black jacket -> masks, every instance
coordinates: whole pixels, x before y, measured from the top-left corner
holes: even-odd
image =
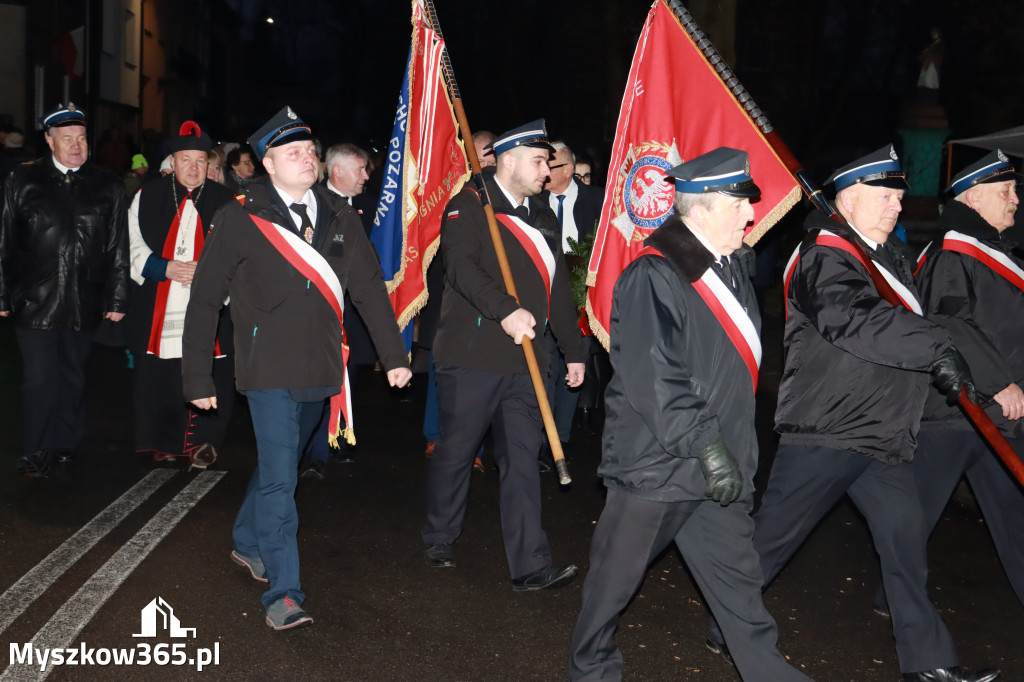
[[[129,262],[125,191],[119,178],[89,160],[73,175],[64,177],[48,156],[16,167],[5,184],[2,217],[0,221],[0,311],[11,311],[15,325],[41,330],[63,328],[90,330],[96,327],[107,313],[127,311]]]
[[[715,315],[692,285],[708,270],[715,258],[674,214],[645,241],[666,256],[643,255],[622,272],[614,287],[610,327],[610,358],[615,371],[605,393],[606,407],[602,461],[598,471],[606,484],[655,501],[704,500],[706,483],[696,455],[721,436],[740,465],[744,479],[743,496],[752,493],[758,453],[754,422],[755,395],[749,370]],[[735,295],[760,333],[760,316],[750,278],[753,252],[747,246],[733,254],[745,276],[740,276]]]
[[[341,328],[332,309],[316,288],[284,259],[251,221],[250,213],[289,229],[296,228],[268,178],[262,178],[248,185],[244,207],[234,200],[216,212],[208,241],[203,248],[192,285],[183,338],[183,382],[186,401],[216,395],[210,374],[218,312],[227,294],[231,296],[231,314],[234,325],[236,382],[238,390],[299,389],[338,386],[342,383]],[[320,187],[313,188],[318,204],[313,247],[327,260],[367,322],[386,370],[409,365],[377,259],[353,208]]]
[[[928,247],[925,260],[916,277],[921,290],[925,314],[948,330],[956,346],[968,363],[978,391],[988,398],[1014,383],[1024,386],[1024,293],[1008,280],[974,257],[941,248],[942,236]],[[954,231],[973,237],[994,250],[1003,253],[1024,270],[1024,259],[1012,254],[1014,244],[990,225],[975,211],[961,202],[949,201],[939,220],[939,235]],[[974,429],[958,406],[949,406],[937,391],[932,391],[926,403],[922,428]],[[1011,422],[1002,417],[1002,408],[992,401],[984,409],[1004,435],[1014,438],[1024,436],[1024,419]]]
[[[476,191],[467,185],[446,207],[440,234],[445,283],[440,321],[433,345],[435,364],[500,372],[528,373],[524,352],[501,328],[500,321],[520,307],[530,311],[536,320],[535,331],[540,339],[547,318],[567,363],[583,362],[585,358],[571,293],[567,270],[560,246],[560,234],[554,214],[537,196],[529,197],[530,223],[542,233],[555,258],[556,268],[550,295],[550,316],[548,312],[548,296],[543,279],[526,250],[509,230],[498,223],[520,302],[506,292],[482,207]],[[488,192],[496,214],[511,213],[513,208],[493,179],[488,179]],[[536,342],[532,345],[543,373],[548,361],[545,344]]]
[[[603,189],[587,185],[576,178],[572,178],[572,182],[577,186],[577,197],[573,207],[573,219],[578,231],[578,242],[583,243],[595,229],[596,223],[600,218],[604,195]],[[544,190],[540,196],[544,203],[550,207],[550,190]]]
[[[930,388],[929,366],[951,343],[947,331],[904,307],[887,303],[878,293],[866,268],[853,255],[836,248],[814,244],[819,229],[859,239],[851,232],[816,211],[808,216],[805,226],[811,233],[800,247],[800,258],[789,280],[785,334],[786,359],[776,414],[776,428],[783,444],[816,445],[857,452],[890,464],[912,459],[925,398]],[[895,251],[883,244],[876,251],[861,241],[862,246],[879,267],[888,269],[914,292],[909,269]]]

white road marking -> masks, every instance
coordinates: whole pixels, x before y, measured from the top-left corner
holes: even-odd
[[[205,471],[198,474],[192,482],[181,491],[157,513],[102,566],[54,615],[30,640],[36,650],[69,647],[82,630],[131,573],[157,545],[227,472],[221,471]],[[51,665],[42,671],[36,665],[10,665],[0,678],[0,682],[15,681],[37,681],[45,679],[53,669]]]
[[[76,562],[177,472],[169,469],[158,469],[151,472],[97,515],[6,590],[0,597],[0,633],[2,633],[42,594]]]

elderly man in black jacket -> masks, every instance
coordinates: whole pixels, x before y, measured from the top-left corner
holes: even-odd
[[[404,386],[412,377],[378,262],[355,211],[347,203],[316,184],[318,159],[310,128],[289,108],[283,109],[249,139],[269,175],[246,186],[244,205],[233,201],[218,211],[195,272],[185,320],[182,365],[185,398],[201,409],[217,408],[216,387],[210,374],[220,310],[230,294],[235,336],[235,372],[237,389],[246,393],[257,441],[258,463],[235,523],[232,559],[269,587],[262,597],[267,625],[279,631],[313,623],[301,606],[305,596],[300,585],[297,540],[298,517],[294,498],[299,457],[322,416],[324,401],[331,400],[332,438],[341,437],[336,430],[341,414],[348,432],[352,426],[351,406],[346,397],[342,320],[344,291],[350,292],[376,342],[391,386]]]
[[[925,319],[908,265],[887,240],[895,226],[907,183],[891,144],[841,168],[826,182],[836,189],[835,206],[847,224],[837,223],[816,210],[805,221],[809,233],[786,268],[786,363],[779,391],[776,423],[780,444],[756,521],[754,540],[767,586],[821,519],[846,493],[867,519],[892,607],[894,637],[903,678],[909,681],[990,682],[999,672],[960,669],[952,639],[926,591],[927,567],[923,518],[915,487],[912,462],[921,414],[931,378],[951,400],[964,388],[973,396],[971,375],[944,328]],[[712,626],[707,645],[714,651],[726,651],[720,634]]]
[[[1024,311],[1024,260],[1012,252],[1015,244],[1005,233],[1012,226],[1019,201],[1016,192],[1017,175],[1006,156],[996,150],[955,175],[948,190],[955,198],[947,203],[938,223],[941,238],[930,244],[916,278],[926,316],[946,328],[965,357],[980,393],[993,397],[984,408],[1018,454],[1024,454]],[[914,467],[917,490],[923,506],[925,528],[928,533],[936,526],[956,485],[965,473],[982,511],[1007,576],[1020,601],[1024,604],[1024,493],[959,408],[950,405],[935,391],[926,400]]]
[[[736,663],[744,679],[780,682],[809,679],[789,665],[776,647],[777,627],[760,600],[761,573],[752,542],[753,477],[758,465],[754,410],[760,352],[760,316],[749,276],[754,254],[741,240],[753,214],[749,199],[761,196],[750,175],[746,152],[721,147],[668,171],[675,180],[674,213],[645,242],[646,249],[619,277],[614,288],[610,332],[610,358],[615,371],[606,393],[607,416],[600,473],[608,489],[606,504],[594,533],[581,610],[572,640],[569,677],[573,681],[622,679],[623,656],[613,640],[619,617],[640,584],[650,562],[673,540],[737,653]]]
[[[470,475],[477,449],[490,425],[495,442],[494,458],[501,472],[500,500],[503,538],[514,591],[528,591],[558,587],[574,579],[576,565],[554,566],[548,541],[541,525],[540,481],[536,462],[543,434],[539,409],[520,344],[524,335],[532,339],[547,318],[569,366],[563,381],[577,387],[583,380],[583,358],[557,222],[551,210],[537,198],[548,175],[549,147],[543,119],[502,134],[489,145],[497,158],[496,172],[486,184],[518,293],[518,300],[506,292],[479,195],[468,186],[447,204],[441,230],[441,252],[446,276],[440,323],[433,343],[441,430],[431,461],[427,481],[427,521],[421,533],[427,561],[436,568],[455,567],[452,545],[461,532],[466,506]],[[542,373],[549,361],[543,344],[533,344]]]
[[[85,112],[70,103],[59,106],[41,120],[52,155],[15,168],[5,185],[0,236],[0,317],[12,318],[23,362],[22,402],[22,455],[16,468],[29,477],[46,476],[52,461],[68,461],[84,432],[85,365],[91,351],[95,329],[104,318],[118,323],[126,312],[128,297],[128,242],[124,189],[119,177],[88,160]]]

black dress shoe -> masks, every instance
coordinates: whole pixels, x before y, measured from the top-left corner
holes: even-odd
[[[20,457],[16,465],[16,471],[29,478],[46,478],[50,469],[52,458],[49,452],[40,450]]]
[[[713,653],[721,656],[732,665],[736,665],[727,646],[724,642],[722,643],[717,642],[710,638],[707,638],[705,642],[706,648]]]
[[[456,564],[452,547],[450,544],[435,544],[430,546],[425,550],[424,555],[428,563],[435,568],[454,568]]]
[[[571,582],[578,572],[577,566],[571,564],[563,567],[547,566],[513,580],[513,590],[518,592],[551,589],[563,586]]]
[[[304,467],[300,474],[300,478],[304,479],[321,480],[325,478],[324,469],[325,471],[325,462],[316,461],[311,463]]]
[[[959,666],[948,668],[938,668],[933,670],[903,674],[902,679],[907,682],[991,682],[1000,676],[1000,671],[992,669],[972,670],[967,670]]]
[[[75,457],[73,450],[65,448],[50,450],[51,459],[57,463],[68,463],[73,461]]]

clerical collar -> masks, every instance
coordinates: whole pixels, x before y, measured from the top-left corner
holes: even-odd
[[[529,210],[528,198],[524,198],[521,203],[517,203],[514,197],[503,186],[495,175],[495,182],[508,200],[509,204],[514,208],[521,206],[525,206]]]
[[[286,207],[290,207],[292,203],[303,203],[306,207],[306,212],[312,225],[317,225],[317,204],[315,194],[310,186],[307,190],[301,200],[297,201],[290,195],[271,181],[271,184],[280,197]],[[288,213],[297,226],[301,226],[301,219],[289,208]]]
[[[65,166],[58,161],[55,156],[51,156],[52,159],[55,166],[60,172],[63,176],[68,173],[66,172],[73,171],[77,172],[81,167],[70,168]]]
[[[684,219],[682,222],[706,249],[714,256],[716,261],[726,265],[729,260],[727,256],[722,256],[719,252],[701,232],[693,227]]]
[[[879,244],[866,236],[860,231],[851,223],[849,223],[854,232],[874,251],[878,248]]]

